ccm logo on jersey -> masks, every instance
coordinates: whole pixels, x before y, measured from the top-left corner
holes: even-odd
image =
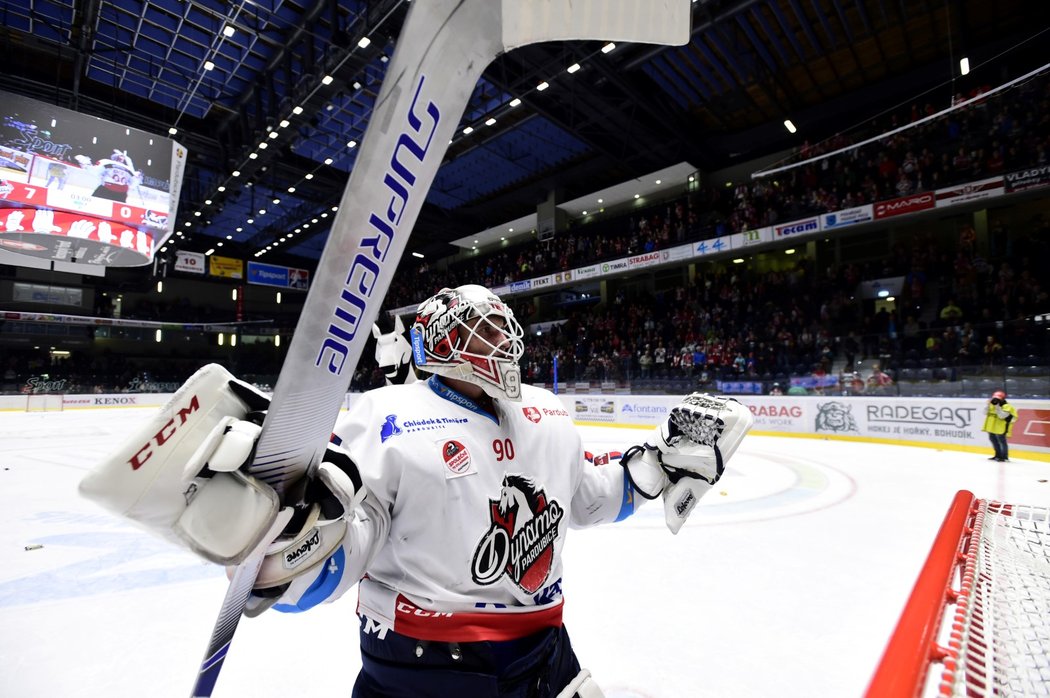
[[[134,470],[139,470],[153,454],[152,448],[154,444],[158,447],[162,447],[174,434],[180,427],[186,423],[190,415],[200,409],[198,398],[195,394],[190,400],[187,406],[179,408],[175,417],[167,421],[159,431],[154,434],[152,438],[137,451],[128,462]]]

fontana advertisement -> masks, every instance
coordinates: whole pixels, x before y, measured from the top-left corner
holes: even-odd
[[[631,396],[619,397],[618,421],[636,424],[659,424],[666,420],[672,407],[678,402],[678,398]]]

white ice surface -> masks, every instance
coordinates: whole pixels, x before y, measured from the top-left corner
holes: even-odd
[[[745,440],[722,479],[677,537],[665,530],[660,506],[654,502],[625,522],[569,534],[565,564],[565,620],[578,655],[611,698],[861,697],[955,491],[968,488],[980,497],[1050,506],[1050,464],[1024,460],[1001,465],[969,453],[854,443],[752,436]],[[7,698],[160,698],[187,696],[227,585],[223,571],[155,539],[77,497],[76,485],[83,473],[152,412],[142,409],[41,414],[0,413],[0,696]],[[294,616],[272,613],[242,621],[217,686],[215,697],[349,696],[359,665],[354,593],[337,603]],[[645,438],[645,431],[594,427],[582,429],[591,451],[617,450]]]

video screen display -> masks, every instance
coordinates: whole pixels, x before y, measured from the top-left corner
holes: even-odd
[[[172,234],[187,150],[174,140],[18,95],[0,92],[0,246],[10,251],[64,261],[111,266],[136,266],[151,262],[155,251]]]

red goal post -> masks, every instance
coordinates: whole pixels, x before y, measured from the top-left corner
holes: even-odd
[[[867,691],[866,698],[916,698],[920,696],[1022,696],[1050,694],[1050,508],[1018,505],[978,499],[969,491],[960,491],[954,498]]]

